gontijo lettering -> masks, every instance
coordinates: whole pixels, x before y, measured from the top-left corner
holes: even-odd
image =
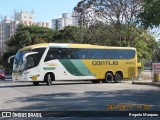
[[[118,61],[94,61],[93,60],[92,65],[118,65]]]

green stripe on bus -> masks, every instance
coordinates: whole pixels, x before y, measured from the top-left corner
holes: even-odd
[[[62,59],[58,61],[62,62],[61,63],[66,69],[70,74],[77,76],[84,76],[75,66],[71,61],[71,60],[66,59]]]
[[[44,70],[55,70],[55,67],[43,67]]]
[[[93,74],[91,74],[89,70],[81,60],[73,60],[61,59],[60,61],[62,64],[67,70],[70,74],[77,76],[93,76]]]
[[[93,76],[90,72],[89,70],[82,61],[83,60],[70,60],[79,71],[81,73],[85,76]]]

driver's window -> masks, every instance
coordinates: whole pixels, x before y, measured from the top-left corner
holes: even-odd
[[[35,62],[36,62],[33,56],[28,56],[27,59],[27,68],[30,69],[28,68],[32,68],[37,65],[36,64]]]

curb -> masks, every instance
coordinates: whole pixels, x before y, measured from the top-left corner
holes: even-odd
[[[132,84],[147,85],[152,85],[160,87],[160,82],[132,82]]]

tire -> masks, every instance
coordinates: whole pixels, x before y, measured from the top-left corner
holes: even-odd
[[[114,75],[114,80],[116,83],[121,82],[122,78],[122,73],[118,73],[120,72],[116,73],[115,77]]]
[[[92,83],[100,83],[100,80],[92,80]]]
[[[105,79],[101,81],[103,82],[101,83],[108,83],[113,81],[113,77],[112,73],[108,73],[105,75]]]
[[[35,86],[38,86],[39,84],[39,82],[33,82],[34,87]]]
[[[45,77],[45,81],[47,85],[51,86],[52,84],[53,79],[52,78],[51,74],[46,74]]]

